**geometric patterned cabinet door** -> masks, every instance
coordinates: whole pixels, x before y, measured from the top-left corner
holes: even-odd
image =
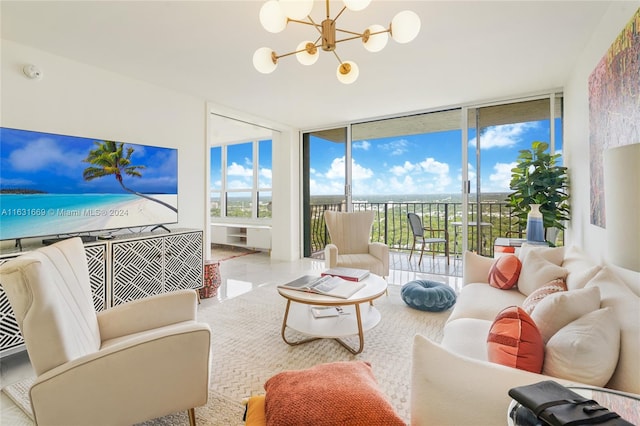
[[[191,288],[195,289],[203,286],[203,261],[202,254],[203,236],[202,232],[194,232],[190,233],[167,236],[164,241],[164,292],[176,290]]]
[[[92,291],[94,304],[96,311],[103,311],[106,307],[106,273],[107,269],[106,254],[106,244],[98,244],[100,245],[85,246],[85,250],[90,276],[90,284]],[[0,354],[9,354],[23,349],[24,341],[20,333],[18,325],[8,300],[4,291],[0,285]],[[1,263],[19,255],[19,252],[14,256],[5,257],[0,260]]]
[[[112,305],[116,306],[126,302],[162,293],[162,254],[163,238],[151,238],[120,242],[113,242],[112,247]]]
[[[172,233],[166,235],[112,243],[112,279],[111,286],[113,307],[128,301],[179,289],[194,288],[202,288],[203,260],[202,254],[203,236],[201,231],[181,233]]]

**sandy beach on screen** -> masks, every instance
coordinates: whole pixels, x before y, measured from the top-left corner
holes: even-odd
[[[102,229],[109,230],[120,228],[127,228],[153,224],[176,223],[176,213],[170,209],[156,202],[140,197],[138,199],[116,205],[107,209],[95,209],[96,216],[89,221],[87,229],[98,230]],[[177,204],[177,195],[153,195],[152,197],[167,203],[175,207]]]

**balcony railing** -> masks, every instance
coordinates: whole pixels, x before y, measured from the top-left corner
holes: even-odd
[[[376,213],[372,229],[371,242],[382,242],[388,245],[391,250],[406,251],[411,249],[413,238],[407,219],[407,212],[414,212],[422,218],[423,226],[438,229],[447,229],[449,236],[449,250],[451,256],[460,255],[462,245],[462,202],[398,202],[370,203],[354,202],[354,211],[372,210]],[[496,237],[509,236],[513,238],[523,237],[525,231],[519,228],[516,217],[511,216],[512,210],[506,203],[494,202],[480,203],[478,214],[478,204],[468,203],[468,221],[469,225],[467,246],[469,250],[488,256],[493,256],[493,243]],[[330,240],[324,221],[324,210],[344,211],[344,204],[320,204],[311,206],[311,253],[321,252]],[[478,232],[478,223],[481,225]]]

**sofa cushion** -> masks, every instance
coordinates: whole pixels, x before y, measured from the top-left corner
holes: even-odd
[[[551,262],[544,257],[542,253],[546,252],[546,250],[529,250],[522,262],[522,268],[518,282],[518,288],[521,293],[528,297],[533,291],[555,279],[567,277],[567,270]]]
[[[531,315],[541,333],[544,342],[547,343],[552,336],[565,326],[570,323],[587,314],[600,308],[600,293],[597,287],[588,288],[551,294],[543,300],[536,306]]]
[[[471,318],[487,320],[492,322],[498,313],[507,306],[521,305],[525,298],[517,289],[501,290],[492,287],[486,283],[472,283],[464,286],[462,291],[458,294],[456,304],[447,321],[452,321],[459,318]]]
[[[544,356],[544,345],[540,333],[531,317],[520,306],[511,306],[500,312],[491,326],[487,340],[488,361],[536,373],[542,372]]]
[[[565,247],[559,247],[551,248],[547,246],[533,245],[526,242],[522,244],[518,253],[518,256],[523,265],[528,254],[535,251],[544,259],[556,265],[560,266],[564,259]]]
[[[531,315],[538,303],[548,296],[554,293],[566,291],[567,289],[564,279],[558,278],[535,290],[524,300],[522,306],[527,314]]]
[[[396,413],[393,408],[379,388],[369,363],[361,361],[344,361],[317,365],[309,369],[284,371],[268,379],[265,385],[266,394],[265,405],[267,425],[329,425],[346,424],[381,425],[405,425],[403,421]]]
[[[501,289],[509,289],[516,285],[521,269],[522,264],[516,255],[505,255],[496,259],[491,267],[488,277],[488,283],[493,287]]]
[[[486,283],[489,270],[494,263],[494,259],[490,257],[481,256],[475,253],[466,250],[463,255],[463,286],[472,283]]]
[[[640,297],[634,293],[610,267],[604,267],[598,273],[585,287],[599,287],[601,296],[601,307],[611,307],[614,315],[620,327],[620,353],[617,367],[611,379],[606,386],[627,392],[640,393],[640,362],[637,357],[640,346]]]
[[[617,364],[620,345],[620,330],[611,308],[603,308],[589,313],[565,326],[550,338],[546,345],[543,374],[565,379],[572,380],[591,385],[601,387],[607,383],[611,377]]]
[[[443,330],[444,336],[440,344],[452,352],[475,359],[483,361],[488,361],[487,348],[487,338],[493,321],[468,318],[460,318],[446,324]]]
[[[586,256],[578,246],[571,246],[565,250],[565,256],[562,265],[568,272],[566,282],[568,290],[573,290],[583,288],[599,271],[601,267],[597,265]]]

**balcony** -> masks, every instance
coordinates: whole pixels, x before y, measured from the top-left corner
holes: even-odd
[[[376,212],[371,235],[371,241],[386,243],[390,249],[390,264],[393,269],[404,271],[417,271],[435,274],[461,276],[462,272],[461,258],[462,248],[462,202],[395,202],[371,203],[353,202],[354,211],[371,210]],[[492,258],[495,238],[509,236],[515,238],[523,238],[524,230],[520,229],[510,207],[505,202],[484,202],[479,205],[475,203],[468,203],[468,234],[467,249]],[[407,220],[407,212],[413,212],[422,217],[423,226],[438,229],[447,229],[449,236],[449,247],[451,263],[447,266],[444,254],[435,257],[435,262],[426,253],[420,266],[415,255],[409,262],[408,257],[414,239]],[[325,245],[330,241],[325,225],[323,211],[328,210],[345,211],[345,204],[311,204],[311,252],[313,258],[322,258]],[[559,236],[560,242],[563,238],[562,231]]]

